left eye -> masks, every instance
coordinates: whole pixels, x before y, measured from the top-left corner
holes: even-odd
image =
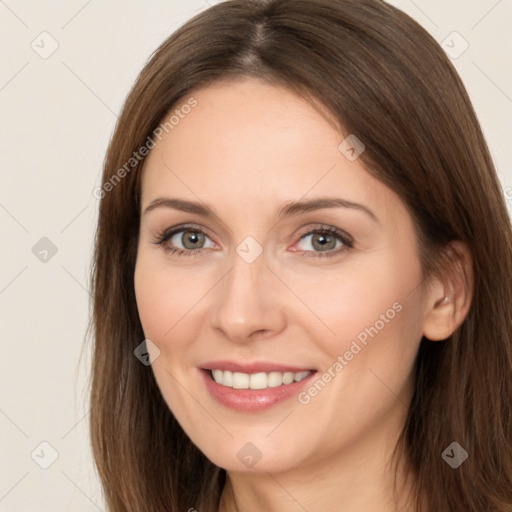
[[[322,252],[330,251],[338,249],[344,245],[348,245],[347,241],[339,234],[325,231],[317,231],[305,235],[301,238],[298,244],[298,248],[302,250],[309,251],[310,249],[306,244],[310,244],[315,251]]]

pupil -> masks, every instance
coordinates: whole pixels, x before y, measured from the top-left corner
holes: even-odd
[[[319,243],[321,249],[330,249],[334,248],[335,244],[335,242],[334,238],[329,235],[323,234],[319,234],[321,235],[315,235],[313,239],[313,243],[317,242],[318,243]]]
[[[184,235],[184,240],[183,245],[187,248],[192,249],[196,248],[195,245],[200,243],[202,238],[204,237],[201,233],[193,232],[187,232],[189,233]]]

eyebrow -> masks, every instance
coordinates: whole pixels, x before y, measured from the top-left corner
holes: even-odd
[[[375,222],[379,223],[377,216],[367,207],[361,204],[352,202],[341,198],[333,197],[322,197],[311,199],[288,202],[279,209],[277,215],[278,220],[299,215],[320,209],[337,208],[345,208],[358,210],[365,213]],[[208,217],[218,217],[214,210],[206,204],[187,200],[165,197],[157,197],[144,209],[143,216],[155,209],[164,207]]]

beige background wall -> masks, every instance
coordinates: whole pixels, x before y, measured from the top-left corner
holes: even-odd
[[[152,51],[185,20],[209,6],[206,0],[153,0],[145,2],[105,0],[36,1],[0,0],[0,156],[0,225],[2,241],[0,274],[1,356],[0,368],[0,512],[60,511],[93,512],[104,509],[100,488],[91,460],[87,428],[88,415],[86,379],[89,354],[78,364],[88,315],[88,275],[97,206],[93,191],[99,184],[102,159],[118,113],[132,82]],[[391,2],[417,19],[450,52],[474,102],[512,210],[512,156],[511,141],[512,89],[511,54],[512,0],[398,0]]]

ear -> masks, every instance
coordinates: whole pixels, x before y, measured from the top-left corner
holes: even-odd
[[[463,322],[470,308],[474,285],[471,254],[465,243],[458,241],[452,241],[445,248],[448,263],[441,269],[442,275],[432,279],[427,291],[425,308],[426,308],[423,325],[423,336],[432,341],[446,340]]]

